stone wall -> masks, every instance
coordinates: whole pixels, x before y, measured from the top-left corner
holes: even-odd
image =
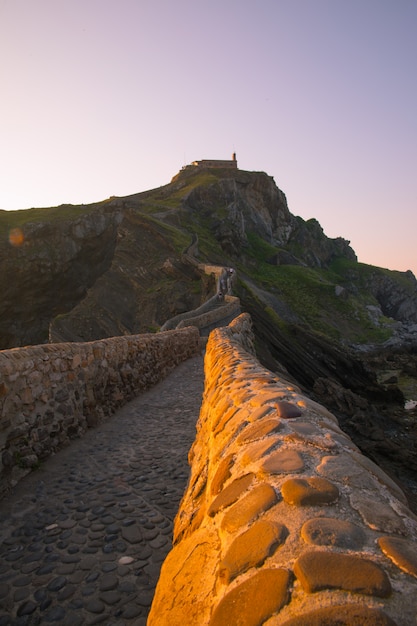
[[[214,309],[182,320],[177,326],[178,329],[190,326],[194,326],[200,330],[200,334],[206,334],[202,331],[212,326],[213,328],[221,322],[228,318],[232,319],[241,313],[240,298],[232,296],[226,295],[221,305]]]
[[[409,509],[401,489],[371,461],[362,455],[350,439],[340,430],[336,418],[323,407],[302,394],[299,389],[262,367],[251,352],[250,317],[244,313],[226,328],[216,329],[210,334],[205,357],[205,391],[195,441],[189,455],[191,477],[177,515],[174,528],[174,546],[163,565],[147,626],[211,625],[270,626],[416,625],[417,605],[417,519]]]
[[[191,327],[184,329],[155,334],[115,337],[87,343],[63,343],[11,349],[0,352],[0,498],[44,459],[112,414],[118,408],[147,388],[161,380],[168,372],[184,360],[201,352],[198,329]]]
[[[170,330],[178,328],[179,324],[192,318],[198,318],[203,315],[218,308],[219,304],[219,300],[216,294],[197,308],[193,310],[184,312],[176,315],[168,320],[162,325],[160,330],[163,332],[167,330]]]

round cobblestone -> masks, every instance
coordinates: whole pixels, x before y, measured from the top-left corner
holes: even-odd
[[[20,605],[17,611],[17,615],[18,617],[27,615],[31,615],[36,609],[36,604],[32,601],[30,600]]]

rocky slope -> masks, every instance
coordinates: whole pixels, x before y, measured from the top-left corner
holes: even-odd
[[[403,410],[404,397],[400,389],[407,389],[408,397],[417,397],[417,281],[411,273],[394,272],[358,263],[348,240],[327,238],[316,219],[306,221],[290,213],[284,193],[266,173],[192,168],[180,172],[168,185],[151,191],[80,207],[67,206],[18,212],[0,212],[0,348],[54,341],[85,341],[114,335],[155,331],[170,317],[198,307],[216,293],[216,281],[206,276],[184,251],[192,240],[199,245],[192,248],[199,261],[235,267],[238,274],[236,293],[254,321],[258,355],[268,368],[286,371],[304,390],[336,412],[354,441],[408,488],[409,495],[417,501],[417,487],[413,478],[417,465],[415,418]]]

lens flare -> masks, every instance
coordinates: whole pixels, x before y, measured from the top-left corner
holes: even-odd
[[[21,229],[19,228],[14,228],[10,230],[9,235],[9,240],[10,244],[16,247],[20,246],[23,244],[24,240],[24,235]]]

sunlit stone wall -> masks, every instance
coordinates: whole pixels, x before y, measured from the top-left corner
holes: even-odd
[[[361,453],[339,427],[336,418],[328,411],[302,394],[300,390],[262,367],[251,352],[250,317],[244,313],[226,328],[213,330],[209,338],[205,359],[205,390],[195,441],[189,455],[191,477],[177,515],[174,528],[174,546],[163,565],[147,626],[211,625],[270,626],[415,625],[417,609],[417,519],[409,509],[402,491],[387,475]]]
[[[58,343],[0,351],[0,497],[44,459],[69,443],[70,439],[81,436],[86,430],[104,420],[119,407],[161,379],[178,364],[188,358],[200,353],[200,341],[198,329],[192,327],[163,333],[116,337],[86,343]]]

